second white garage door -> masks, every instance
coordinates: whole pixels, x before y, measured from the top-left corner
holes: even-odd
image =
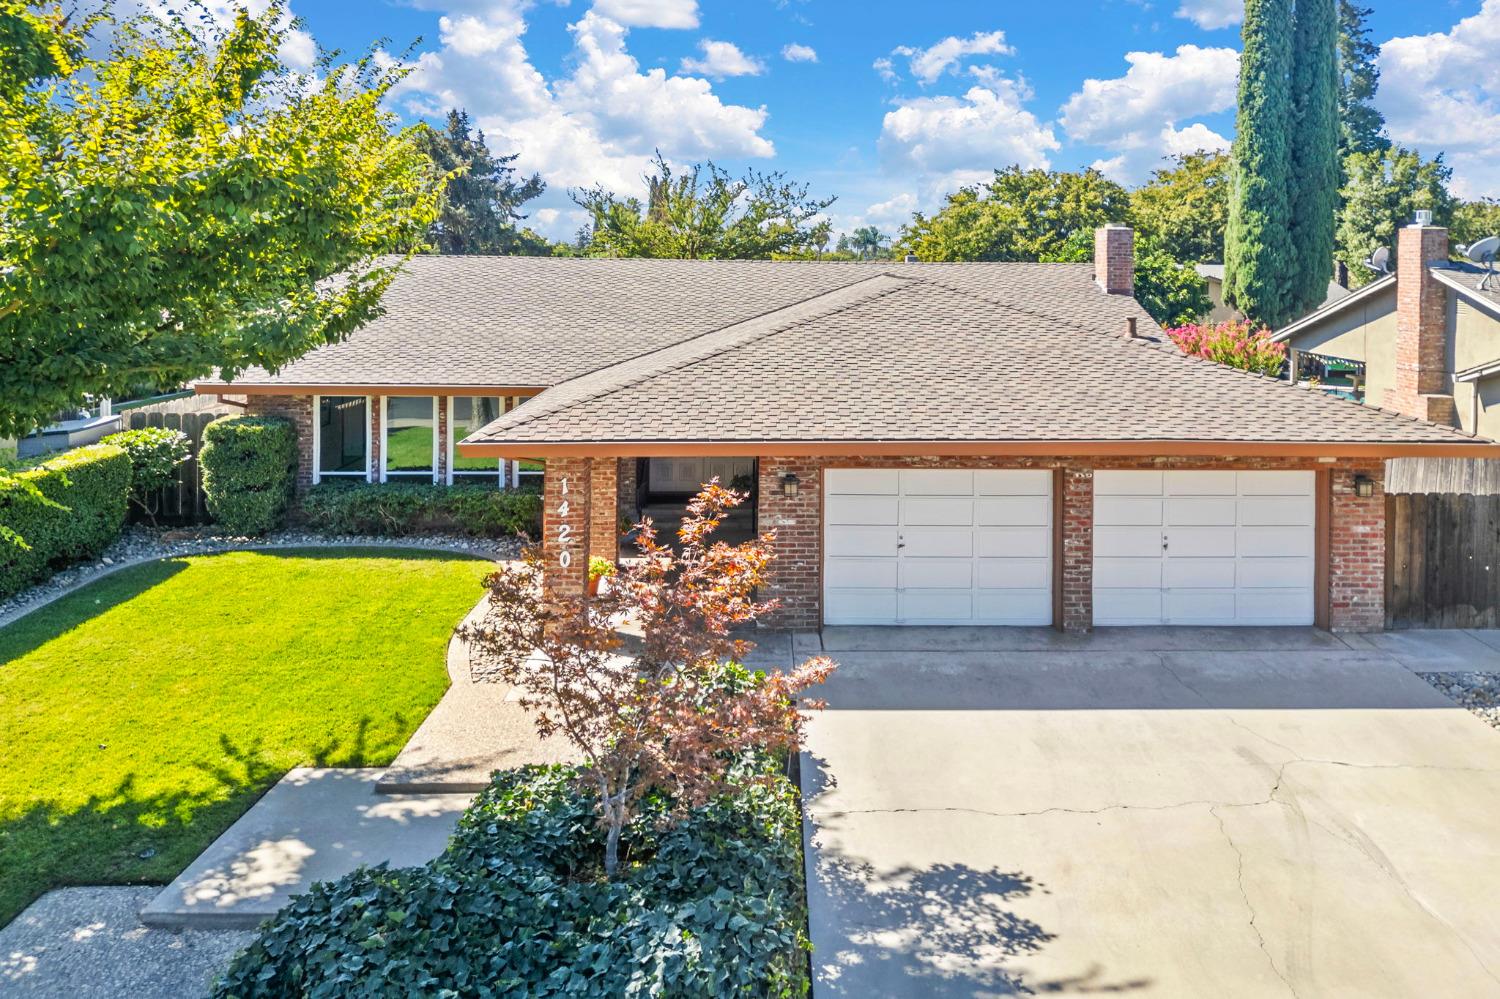
[[[945,470],[833,469],[825,472],[824,619],[827,624],[981,624],[1046,625],[1052,621],[1052,474],[1045,470]]]
[[[1101,625],[1188,624],[1196,625],[1311,625],[1315,615],[1315,473],[1308,471],[1098,471],[1094,481],[1094,624]]]

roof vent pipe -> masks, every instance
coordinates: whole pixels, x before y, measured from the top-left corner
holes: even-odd
[[[1137,317],[1128,317],[1126,320],[1126,339],[1137,339]]]

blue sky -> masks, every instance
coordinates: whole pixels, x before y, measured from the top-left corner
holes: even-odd
[[[949,191],[1010,163],[1071,169],[1094,164],[1122,182],[1137,183],[1170,152],[1223,144],[1232,138],[1239,3],[1234,0],[1055,0],[1051,3],[935,0],[571,0],[292,0],[292,8],[318,43],[358,54],[380,38],[392,54],[406,53],[414,68],[392,103],[404,119],[437,118],[451,104],[468,108],[498,152],[519,152],[518,166],[541,172],[551,185],[532,222],[553,236],[569,235],[581,220],[567,197],[567,188],[596,182],[634,193],[653,148],[680,164],[711,157],[726,166],[781,170],[840,200],[830,212],[842,230],[870,221],[891,232],[915,209],[931,209]],[[1445,151],[1465,196],[1500,195],[1500,0],[1364,0],[1376,9],[1369,23],[1382,50],[1382,105],[1395,138],[1428,154]]]

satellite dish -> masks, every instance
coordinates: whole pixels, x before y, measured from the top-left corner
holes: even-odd
[[[1389,265],[1391,253],[1389,247],[1379,247],[1369,258],[1366,263],[1370,268],[1378,273],[1384,274],[1389,272]]]
[[[1479,264],[1489,264],[1494,262],[1500,252],[1500,236],[1493,236],[1476,241],[1461,251],[1473,262]]]

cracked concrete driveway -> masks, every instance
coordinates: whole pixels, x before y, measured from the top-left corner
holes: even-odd
[[[1500,734],[1445,698],[1378,644],[1309,630],[1121,630],[1080,637],[1026,629],[828,629],[821,642],[841,666],[827,690],[830,709],[813,721],[802,762],[815,996],[974,996],[1116,992],[1152,996],[1500,996]]]

